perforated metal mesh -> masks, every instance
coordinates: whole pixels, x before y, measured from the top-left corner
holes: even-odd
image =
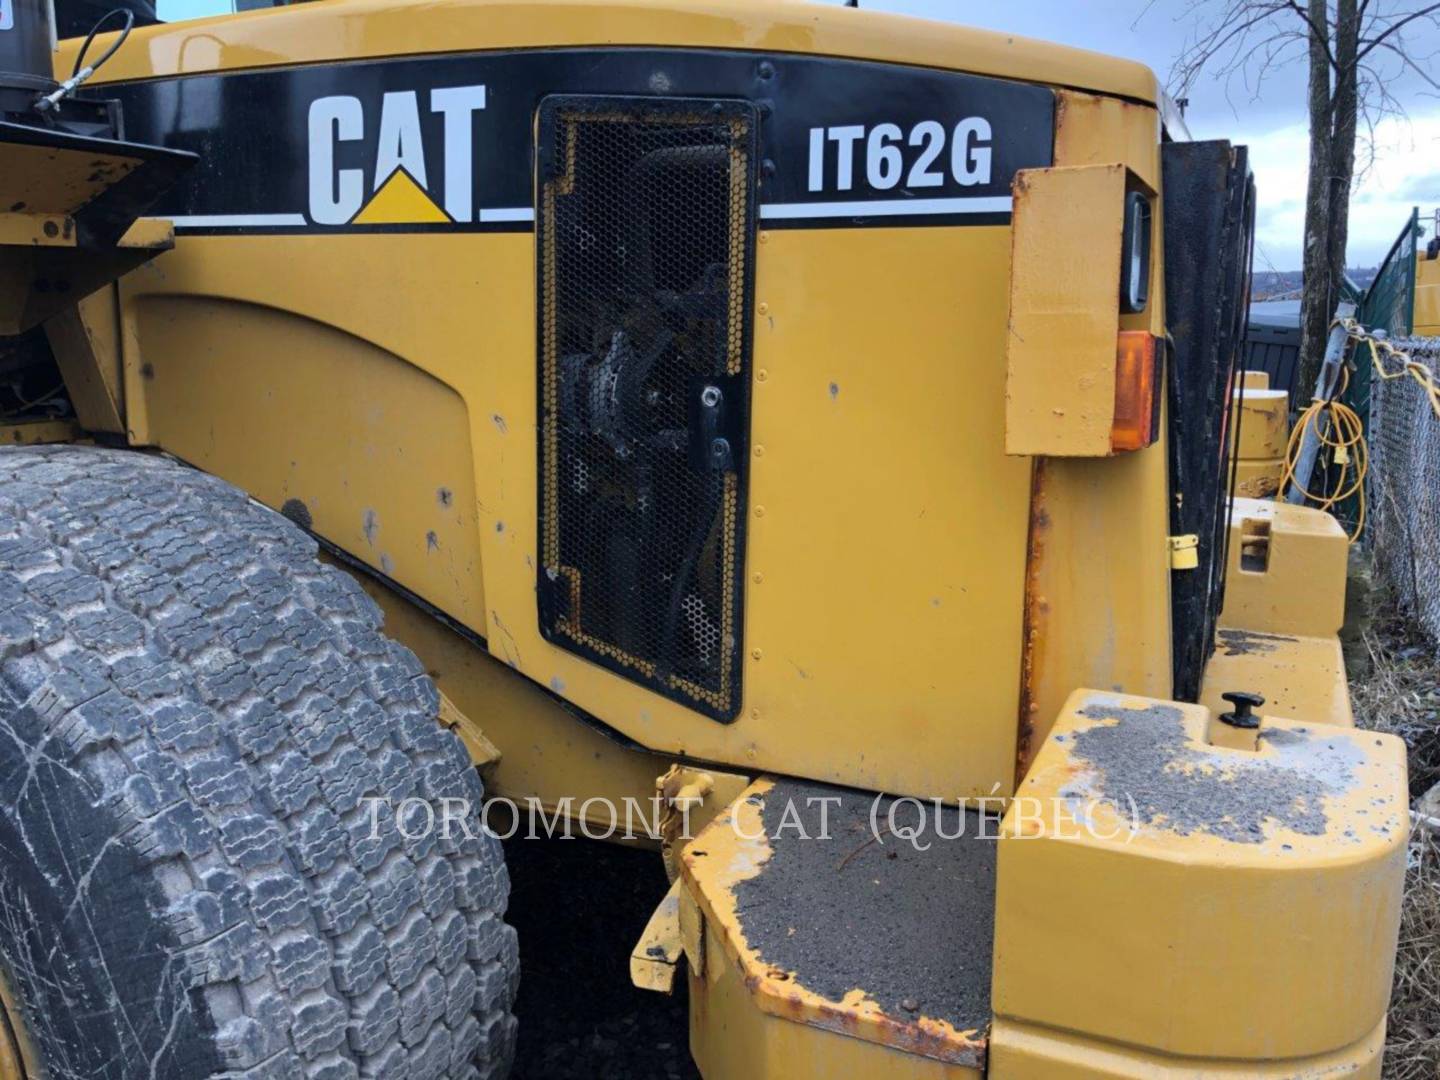
[[[1440,650],[1440,425],[1420,387],[1410,378],[1372,380],[1370,427],[1368,435],[1371,456],[1368,477],[1366,542],[1375,555],[1377,565],[1396,590],[1401,606],[1412,614]],[[1436,371],[1440,371],[1440,338],[1395,338],[1393,344]],[[1362,349],[1356,363],[1370,363]]]
[[[626,98],[550,98],[540,112],[539,252],[541,627],[548,639],[719,719],[732,719],[739,701],[743,536],[755,171],[753,107],[737,102]]]

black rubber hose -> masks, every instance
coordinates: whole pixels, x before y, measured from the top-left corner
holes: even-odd
[[[114,16],[119,15],[124,18],[124,25],[120,31],[118,37],[92,67],[95,71],[112,58],[128,37],[134,25],[134,13],[127,9],[115,8],[100,17],[91,28],[77,54],[71,77],[74,78],[82,70],[86,54],[94,39],[104,25]]]

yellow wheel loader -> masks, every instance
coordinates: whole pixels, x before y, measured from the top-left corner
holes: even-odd
[[[1436,226],[1440,226],[1440,212],[1436,212],[1432,226],[1430,239],[1417,254],[1413,308],[1413,319],[1415,334],[1422,336],[1440,335],[1440,236],[1436,232]]]
[[[167,24],[127,8],[56,50],[45,0],[0,0],[0,846],[0,1073],[8,1077],[463,1078],[507,1073],[525,945],[503,921],[509,886],[499,840],[538,815],[548,826],[654,846],[656,910],[640,941],[610,940],[642,987],[688,986],[691,1053],[705,1077],[1379,1077],[1408,829],[1404,745],[1354,727],[1340,650],[1347,537],[1329,515],[1234,493],[1231,403],[1248,292],[1254,192],[1244,147],[1190,140],[1147,68],[1081,51],[843,7],[751,0],[332,0]]]

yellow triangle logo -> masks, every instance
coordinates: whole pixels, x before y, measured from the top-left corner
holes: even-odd
[[[450,217],[430,199],[428,195],[403,168],[397,168],[370,200],[352,220],[352,224],[451,223]]]

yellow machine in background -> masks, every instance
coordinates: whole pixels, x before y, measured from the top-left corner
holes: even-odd
[[[1431,336],[1440,335],[1440,247],[1433,238],[1426,248],[1418,253],[1415,267],[1414,332],[1420,336]]]
[[[1239,442],[1235,452],[1236,494],[1249,498],[1267,498],[1279,495],[1290,431],[1288,392],[1270,388],[1268,374],[1262,371],[1244,371],[1242,375],[1242,386],[1235,391],[1230,423],[1238,430]]]
[[[1353,729],[1340,652],[1346,537],[1329,515],[1260,500],[1284,430],[1284,403],[1250,383],[1237,450],[1230,418],[1255,208],[1244,147],[1190,142],[1141,65],[984,32],[817,4],[337,0],[136,31],[89,85],[122,108],[129,138],[198,156],[198,166],[155,201],[150,229],[174,228],[174,247],[44,323],[80,438],[172,457],[240,489],[318,539],[327,562],[353,573],[440,692],[438,711],[484,770],[487,792],[602,827],[606,801],[660,795],[702,832],[656,827],[673,881],[631,960],[637,983],[666,991],[688,969],[692,1050],[704,1076],[1105,1077],[1379,1075],[1408,821],[1402,743]],[[435,1034],[405,1042],[412,1076],[505,1068],[501,1034],[440,1068]],[[364,996],[339,988],[351,1035],[333,1051],[335,1075],[369,1075]],[[968,835],[924,849],[897,841],[896,806]],[[353,941],[321,926],[314,949],[347,957]],[[295,1042],[298,1076],[331,1076]],[[839,842],[809,842],[830,814]],[[11,1022],[28,1028],[23,978]]]

